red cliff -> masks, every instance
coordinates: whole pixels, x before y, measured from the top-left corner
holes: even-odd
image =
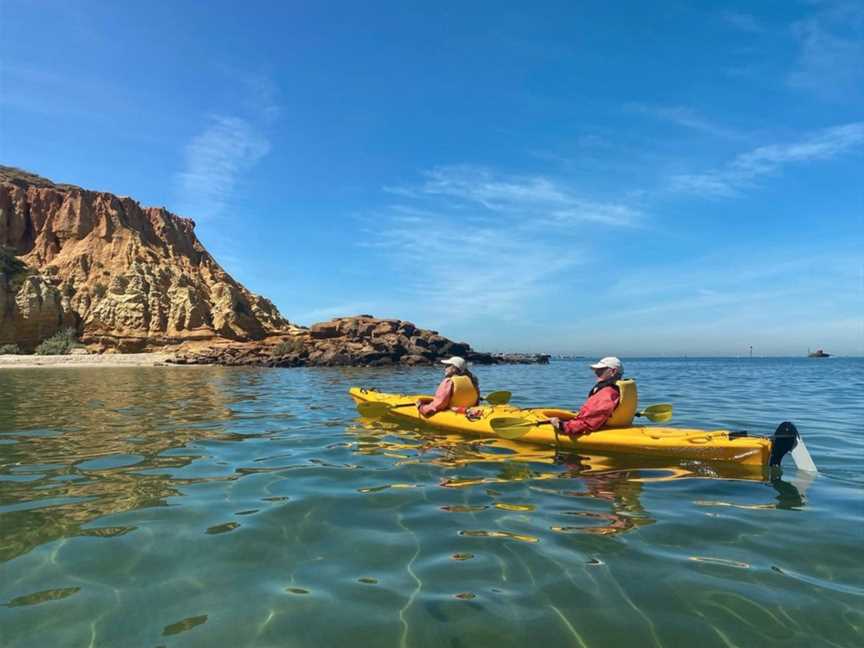
[[[218,339],[257,340],[269,335],[294,329],[270,301],[251,293],[223,270],[194,235],[194,221],[174,215],[164,209],[142,207],[130,198],[59,184],[14,168],[0,166],[0,303],[0,344],[15,343],[27,350],[63,327],[74,326],[85,343],[124,350],[140,350],[188,340]]]

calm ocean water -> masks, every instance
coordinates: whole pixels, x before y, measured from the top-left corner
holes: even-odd
[[[730,479],[717,465],[647,463],[635,457],[555,457],[553,451],[437,435],[427,430],[359,419],[346,391],[356,384],[403,392],[430,392],[440,378],[439,370],[258,370],[188,367],[140,369],[0,370],[0,646],[10,647],[79,646],[526,646],[864,646],[864,359],[753,359],[642,359],[625,361],[626,373],[638,379],[641,405],[671,401],[676,409],[672,426],[742,429],[769,435],[781,420],[795,421],[822,473],[814,477],[795,470],[788,458],[782,478]],[[547,366],[478,367],[483,391],[510,389],[515,405],[579,405],[593,378],[583,362],[557,362]]]

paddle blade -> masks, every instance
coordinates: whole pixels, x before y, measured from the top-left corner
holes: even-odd
[[[666,422],[672,419],[673,413],[673,408],[671,404],[656,404],[648,407],[636,414],[638,416],[643,416],[652,421],[659,422]]]
[[[511,391],[496,391],[488,394],[487,395],[484,400],[488,403],[492,405],[503,405],[508,403],[512,395]]]
[[[390,405],[382,402],[362,402],[357,405],[358,412],[362,417],[373,418],[380,418],[388,415],[392,409]]]
[[[506,439],[518,439],[530,432],[538,423],[532,422],[520,417],[499,417],[490,420],[490,425],[495,433],[499,436]]]
[[[818,473],[818,470],[802,438],[799,436],[796,444],[791,451],[791,455],[796,467],[801,470],[814,473]]]

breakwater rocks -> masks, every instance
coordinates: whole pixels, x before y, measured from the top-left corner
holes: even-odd
[[[428,365],[453,355],[461,356],[475,364],[547,364],[550,356],[542,354],[493,354],[474,351],[467,343],[449,340],[435,331],[417,328],[413,323],[395,319],[379,319],[369,315],[358,316],[338,318],[295,331],[290,335],[272,337],[258,343],[241,343],[212,346],[205,349],[178,353],[171,362],[178,364],[213,364],[237,366],[299,367],[304,366],[405,366]]]

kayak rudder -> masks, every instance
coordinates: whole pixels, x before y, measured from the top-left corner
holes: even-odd
[[[818,473],[818,470],[797,428],[793,423],[786,421],[780,424],[773,435],[769,466],[778,468],[786,454],[790,453],[796,467],[801,470]]]

